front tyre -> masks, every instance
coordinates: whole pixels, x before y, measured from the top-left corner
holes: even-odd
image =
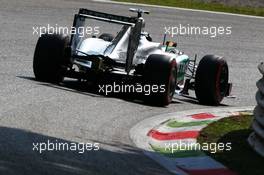
[[[176,88],[177,72],[176,60],[164,55],[154,54],[149,56],[145,64],[144,75],[145,81],[145,85],[150,85],[152,90],[153,90],[154,86],[159,87],[159,91],[157,92],[152,91],[148,98],[146,97],[148,102],[153,103],[157,104],[155,105],[165,106],[171,103]]]
[[[62,81],[63,80],[63,76],[66,70],[67,70],[66,65],[70,63],[69,53],[67,56],[67,49],[69,45],[69,37],[64,35],[58,34],[43,34],[38,40],[35,50],[33,62],[33,69],[36,80],[41,81],[56,83],[58,83]]]
[[[201,60],[199,64],[196,72],[195,81],[195,93],[198,100],[201,104],[210,105],[219,105],[225,96],[228,90],[228,82],[229,74],[227,62],[222,58],[214,55],[205,55]]]

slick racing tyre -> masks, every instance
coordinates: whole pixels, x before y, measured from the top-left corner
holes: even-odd
[[[63,75],[67,69],[66,67],[68,63],[69,65],[70,59],[70,54],[67,54],[67,48],[69,45],[69,37],[64,35],[56,34],[43,34],[38,40],[35,50],[33,64],[33,69],[36,79],[40,81],[50,82],[54,83],[58,83],[62,81],[63,79]]]
[[[152,91],[150,95],[146,97],[146,101],[160,106],[165,106],[171,103],[176,88],[177,72],[176,60],[164,55],[154,54],[149,56],[145,64],[144,73],[145,86],[146,85],[150,85],[153,91],[154,86],[159,87],[157,92]]]
[[[214,55],[207,55],[202,58],[202,59],[199,64],[196,72],[195,81],[195,93],[198,100],[201,104],[210,105],[219,105],[222,100],[226,94],[228,89],[228,80],[229,74],[227,62],[224,59]]]
[[[114,38],[114,36],[112,34],[108,33],[105,33],[101,34],[98,38],[105,40],[103,41],[107,41],[111,42]]]

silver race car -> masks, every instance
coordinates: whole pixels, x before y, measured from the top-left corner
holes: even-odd
[[[110,14],[84,9],[80,9],[78,14],[75,14],[73,26],[76,30],[84,26],[87,19],[97,20],[101,22],[112,23],[122,25],[121,29],[115,36],[109,33],[104,33],[97,37],[94,36],[89,38],[82,36],[77,32],[68,36],[61,34],[44,34],[38,40],[35,50],[33,64],[34,73],[37,80],[55,83],[62,82],[64,77],[68,77],[93,82],[98,85],[116,83],[123,86],[129,87],[131,91],[135,90],[140,93],[143,93],[144,99],[147,102],[153,103],[164,106],[170,104],[175,93],[187,96],[189,95],[189,90],[194,90],[197,98],[200,103],[210,105],[218,105],[225,96],[229,95],[231,89],[231,85],[228,81],[229,75],[228,66],[225,60],[221,57],[213,55],[207,55],[202,58],[198,65],[196,65],[196,57],[192,59],[177,49],[177,43],[166,41],[166,34],[162,43],[153,42],[151,36],[144,30],[145,22],[142,16],[144,14],[149,14],[149,12],[139,9],[131,9],[129,10],[138,14],[134,17],[129,17]],[[144,94],[145,87],[151,90],[149,94]]]

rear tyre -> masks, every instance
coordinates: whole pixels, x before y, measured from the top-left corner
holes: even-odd
[[[105,41],[109,41],[110,42],[114,39],[114,35],[113,35],[109,33],[105,33],[101,34],[98,38],[103,39]]]
[[[151,103],[162,106],[165,106],[171,103],[176,88],[177,72],[176,60],[171,58],[167,56],[156,54],[154,54],[149,56],[145,64],[144,73],[145,85],[150,85],[150,87],[151,91],[149,96],[147,96],[146,100]],[[157,88],[154,87],[159,87]]]
[[[67,55],[67,49],[69,45],[69,37],[64,35],[58,34],[43,34],[38,40],[35,50],[33,62],[33,69],[35,76],[38,81],[44,81],[48,82],[57,83],[61,82],[63,80],[63,76],[68,67],[66,67],[70,62],[70,57],[68,53]]]
[[[202,58],[202,59],[199,64],[196,72],[195,81],[195,93],[198,100],[201,104],[210,105],[219,105],[220,103],[223,99],[227,92],[228,88],[228,80],[229,74],[227,62],[224,59],[214,55],[207,55]]]

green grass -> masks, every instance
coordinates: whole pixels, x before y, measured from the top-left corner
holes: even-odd
[[[219,151],[214,154],[207,152],[206,153],[218,161],[222,163],[232,170],[236,172],[241,175],[264,175],[264,165],[263,167],[264,158],[255,153],[247,143],[247,139],[249,135],[252,131],[251,124],[253,117],[252,115],[242,115],[240,116],[236,116],[222,119],[216,122],[211,123],[205,128],[201,132],[199,138],[198,136],[198,141],[200,144],[205,143],[231,143],[232,149],[229,151]]]
[[[175,120],[172,120],[168,122],[167,125],[169,127],[175,128],[184,127],[198,126],[202,125],[206,125],[213,122],[212,120],[197,121],[193,122],[179,122]]]
[[[264,8],[245,7],[241,6],[229,6],[218,3],[206,3],[200,2],[197,0],[114,0],[117,1],[129,2],[138,3],[151,4],[158,5],[169,6],[186,8],[204,10],[215,11],[233,13],[242,14],[260,16],[264,16]]]

